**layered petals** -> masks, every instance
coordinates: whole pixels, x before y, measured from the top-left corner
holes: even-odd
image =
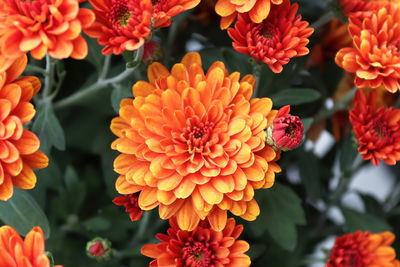
[[[40,227],[34,227],[26,236],[24,241],[17,232],[10,226],[7,225],[0,227],[0,266],[9,267],[25,266],[28,267],[50,267],[50,262],[45,252],[45,245],[43,232]],[[53,267],[63,267],[60,265],[56,265]]]
[[[40,82],[38,78],[32,76],[16,79],[23,71],[27,63],[26,57],[24,54],[21,58],[16,60],[10,65],[6,71],[0,74],[0,200],[8,200],[13,194],[13,185],[23,189],[32,189],[36,183],[36,176],[32,169],[38,169],[46,167],[48,163],[47,157],[38,150],[40,146],[40,142],[36,135],[30,131],[23,128],[23,124],[28,122],[33,118],[35,111],[32,104],[29,102],[38,91],[40,87]]]
[[[71,57],[75,59],[82,59],[86,57],[88,51],[86,42],[80,34],[82,29],[89,27],[94,21],[95,15],[91,10],[79,8],[79,2],[72,0],[36,0],[32,1],[4,0],[0,8],[0,58],[4,57],[7,62],[17,58],[30,51],[32,56],[36,59],[42,59],[47,52],[52,58],[61,59]]]
[[[243,230],[243,226],[239,225],[236,226],[234,219],[230,218],[220,233],[212,229],[207,222],[203,221],[192,231],[184,231],[179,228],[175,220],[170,220],[170,227],[167,231],[168,235],[162,234],[156,234],[157,239],[162,242],[158,244],[150,244],[144,245],[141,249],[142,254],[154,259],[149,265],[153,267],[160,266],[235,266],[246,267],[251,265],[250,257],[243,253],[249,250],[249,244],[245,241],[241,240],[237,240]]]
[[[114,54],[119,55],[126,50],[133,51],[144,45],[145,39],[149,36],[151,31],[152,9],[152,0],[135,0],[131,1],[125,0],[91,0],[89,1],[94,8],[96,19],[92,26],[84,30],[89,37],[97,38],[100,45],[105,46],[102,51],[103,55]]]
[[[368,232],[356,231],[358,232],[343,235],[335,239],[336,240],[326,267],[343,267],[354,266],[365,267],[369,266],[384,267],[400,267],[400,262],[396,258],[396,252],[391,246],[395,239],[394,233],[389,232],[385,232],[374,234]]]
[[[122,153],[114,162],[114,169],[120,176],[116,184],[117,191],[122,194],[141,192],[138,199],[139,207],[144,210],[149,210],[159,206],[160,217],[164,219],[176,217],[177,223],[181,229],[190,231],[196,228],[200,220],[207,219],[214,230],[221,231],[225,226],[228,211],[249,220],[254,220],[258,214],[259,209],[253,198],[255,189],[267,188],[273,185],[274,175],[281,170],[275,162],[279,157],[279,153],[266,143],[266,130],[277,112],[272,112],[272,103],[270,99],[250,99],[253,89],[255,79],[250,75],[241,78],[239,73],[229,74],[222,62],[215,62],[205,74],[202,68],[200,55],[196,53],[188,53],[179,64],[175,64],[170,72],[159,63],[153,63],[148,70],[149,82],[139,81],[133,87],[134,101],[126,99],[121,102],[120,116],[112,120],[111,129],[119,138],[112,143],[112,148]]]
[[[200,2],[200,0],[176,0],[172,1],[166,0],[152,0],[153,6],[152,16],[153,20],[153,27],[156,28],[168,27],[171,23],[170,19],[175,16],[185,11],[193,8],[197,6]]]
[[[353,16],[349,18],[349,31],[353,41],[353,47],[346,47],[341,49],[337,54],[335,60],[337,65],[346,71],[355,74],[355,85],[360,88],[370,87],[376,88],[382,85],[389,91],[393,93],[399,89],[400,73],[400,54],[398,45],[400,33],[400,25],[396,22],[400,20],[400,6],[396,3],[383,1],[379,1],[370,12],[364,12],[362,16]]]
[[[395,165],[398,160],[400,160],[400,110],[396,109],[393,107],[387,108],[384,106],[377,108],[377,101],[376,92],[372,91],[366,96],[362,90],[357,90],[354,102],[354,107],[350,112],[350,121],[353,127],[354,133],[357,139],[359,145],[358,150],[364,160],[370,160],[374,165],[379,165],[380,161],[381,160],[390,165]]]
[[[311,28],[307,28],[309,23],[301,20],[301,15],[296,15],[298,8],[297,3],[291,5],[289,0],[285,0],[279,5],[273,5],[267,18],[257,23],[253,22],[248,14],[240,14],[234,28],[228,29],[228,33],[233,41],[232,45],[235,50],[250,56],[255,59],[268,65],[274,73],[280,73],[283,69],[283,65],[287,64],[291,58],[305,55],[310,52],[306,46],[309,42],[308,37],[315,31]]]

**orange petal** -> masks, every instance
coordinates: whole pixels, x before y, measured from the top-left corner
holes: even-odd
[[[28,130],[23,130],[23,131],[22,135],[20,139],[14,142],[13,142],[15,147],[19,150],[19,153],[23,155],[32,154],[38,150],[40,146],[40,142],[36,135],[30,131]]]
[[[177,222],[179,226],[179,228],[185,231],[193,231],[197,226],[200,220],[200,218],[195,212],[192,205],[190,200],[185,200],[185,202],[178,212],[176,216]]]
[[[181,63],[185,65],[189,70],[191,68],[189,67],[196,64],[200,66],[202,65],[202,63],[201,58],[199,53],[195,52],[189,52],[182,58]]]
[[[152,93],[156,88],[154,85],[144,81],[139,81],[133,85],[132,90],[134,97],[142,96],[145,97]]]
[[[79,35],[76,39],[72,40],[73,48],[73,50],[71,54],[70,53],[70,57],[74,59],[81,60],[85,58],[87,56],[88,52],[88,46],[85,39],[81,36]]]
[[[12,177],[12,181],[14,185],[22,189],[24,189],[26,190],[34,188],[36,183],[36,176],[34,172],[32,170],[27,164],[23,164],[23,166],[22,170],[18,176]]]
[[[209,222],[212,229],[219,232],[220,231],[221,231],[225,228],[227,220],[227,212],[228,211],[224,210],[219,209],[221,208],[215,207],[214,208],[211,212],[207,217]]]
[[[232,4],[230,0],[220,0],[216,3],[215,8],[215,10],[217,14],[223,17],[226,17],[230,15],[236,11],[236,6]]]
[[[254,6],[249,12],[249,16],[251,20],[255,23],[260,23],[267,17],[269,13],[271,8],[271,4],[270,0],[258,0]]]
[[[42,229],[39,227],[34,227],[27,235],[25,238],[23,246],[24,254],[27,258],[32,260],[32,262],[34,261],[40,256],[44,253],[45,249],[44,238]]]
[[[9,83],[14,80],[19,76],[20,76],[25,69],[25,68],[27,64],[27,56],[25,55],[21,55],[23,56],[18,57],[11,66],[7,69],[6,74],[7,72],[7,78],[6,83]]]
[[[13,186],[11,178],[9,174],[4,174],[4,180],[2,184],[0,184],[0,200],[6,201],[13,196]]]
[[[48,158],[44,153],[40,151],[37,151],[32,154],[26,155],[22,155],[23,161],[32,168],[35,169],[41,169],[47,167],[49,162]]]
[[[161,64],[157,62],[155,62],[151,64],[148,69],[148,79],[151,84],[155,84],[156,80],[157,80],[162,77],[168,76],[170,74],[168,70]]]
[[[141,186],[127,182],[125,176],[119,176],[116,182],[115,186],[118,193],[123,194],[130,194],[138,192],[141,190],[142,190],[143,186]]]

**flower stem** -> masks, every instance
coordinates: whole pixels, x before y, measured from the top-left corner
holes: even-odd
[[[334,12],[330,10],[323,15],[316,21],[312,24],[311,23],[310,27],[315,29],[315,31],[317,31],[332,19],[335,17],[335,13]]]
[[[43,99],[47,97],[51,92],[51,90],[53,86],[54,79],[55,63],[50,57],[47,53],[46,56],[46,62],[45,79],[44,83],[43,94],[42,92]]]
[[[107,76],[111,62],[111,59],[112,55],[106,55],[104,60],[104,64],[101,72],[98,79],[100,80],[104,80]]]
[[[253,92],[252,97],[253,98],[255,98],[259,96],[260,80],[261,70],[263,66],[261,63],[257,62],[253,62],[253,74],[256,80],[256,81]]]

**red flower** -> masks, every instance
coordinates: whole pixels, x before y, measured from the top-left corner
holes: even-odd
[[[342,8],[342,11],[345,16],[362,16],[364,11],[368,11],[371,10],[371,1],[369,0],[340,0],[340,4]]]
[[[283,70],[283,65],[287,64],[291,58],[305,55],[310,52],[306,46],[309,42],[308,37],[315,31],[311,28],[307,28],[308,22],[301,20],[301,15],[295,16],[299,5],[296,3],[291,5],[289,0],[284,0],[281,5],[272,5],[270,12],[268,17],[260,23],[256,23],[252,22],[247,14],[240,14],[234,28],[228,29],[228,34],[233,40],[233,48],[239,52],[246,54],[261,62],[267,64],[274,73],[279,73]]]
[[[127,50],[131,51],[136,50],[144,44],[145,40],[149,35],[151,31],[152,2],[148,0],[89,0],[95,10],[96,20],[90,28],[85,30],[85,33],[91,37],[98,38],[98,44],[105,46],[101,52],[105,55],[113,53],[118,55]]]
[[[289,114],[290,110],[290,106],[288,105],[281,108],[274,119],[272,125],[267,129],[268,136],[267,143],[268,143],[278,150],[286,151],[291,150],[297,147],[301,143],[303,136],[303,131],[304,129],[303,124],[298,116],[293,116]]]
[[[364,160],[370,160],[374,165],[379,165],[379,160],[381,159],[390,165],[395,165],[400,158],[400,111],[391,107],[387,109],[384,106],[376,109],[376,92],[374,91],[370,92],[367,98],[362,90],[357,90],[355,97],[355,106],[350,112],[350,122],[352,123],[354,132],[359,144],[358,150]]]
[[[125,209],[129,214],[131,221],[139,221],[144,211],[140,208],[138,203],[139,193],[132,193],[134,194],[129,194],[122,196],[116,197],[113,201],[113,203],[119,206],[125,206]]]
[[[395,250],[390,246],[394,241],[395,237],[393,233],[389,232],[384,232],[376,234],[371,234],[370,232],[366,232],[356,231],[358,232],[343,235],[343,236],[336,238],[335,244],[331,252],[330,258],[327,263],[327,267],[348,267],[352,266],[357,267],[400,267],[400,262],[396,258]]]
[[[164,0],[152,0],[153,6],[153,21],[154,19],[153,26],[155,28],[168,27],[171,23],[170,19],[174,16],[178,15],[178,14],[195,7],[200,3],[200,0],[176,0],[172,1]]]
[[[229,218],[225,228],[220,232],[213,230],[207,222],[203,221],[192,231],[186,231],[180,230],[177,224],[174,220],[170,220],[171,227],[167,230],[168,235],[158,234],[155,236],[163,243],[157,244],[150,244],[143,246],[141,250],[142,254],[155,259],[150,263],[150,267],[163,266],[191,266],[195,267],[218,266],[236,266],[244,267],[249,266],[251,262],[249,257],[244,254],[249,248],[249,244],[245,241],[237,239],[243,231],[243,225],[235,226],[235,222],[233,218]]]

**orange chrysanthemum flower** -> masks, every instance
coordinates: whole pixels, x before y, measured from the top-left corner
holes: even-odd
[[[163,243],[157,244],[152,244],[144,245],[141,250],[142,254],[151,258],[155,259],[150,263],[150,267],[165,266],[235,266],[246,267],[250,266],[251,261],[249,257],[244,253],[249,250],[249,244],[243,240],[237,240],[243,230],[243,225],[235,226],[235,222],[233,218],[229,218],[225,227],[222,232],[218,232],[212,229],[207,221],[203,221],[192,231],[186,231],[180,230],[178,226],[174,220],[170,220],[171,227],[167,230],[168,235],[158,233],[155,237]]]
[[[153,11],[152,16],[154,21],[152,26],[155,28],[168,27],[171,23],[170,19],[175,16],[185,11],[193,8],[197,6],[200,2],[200,0],[176,0],[172,1],[164,0],[152,0],[153,6]]]
[[[122,53],[126,50],[131,51],[136,50],[144,45],[145,39],[151,34],[152,4],[152,0],[88,0],[93,5],[96,16],[96,20],[90,28],[85,30],[85,33],[94,38],[98,38],[98,43],[104,47],[102,53],[106,55],[113,53],[118,55]]]
[[[379,160],[381,159],[390,165],[396,164],[396,161],[400,160],[400,110],[391,107],[387,109],[383,106],[377,109],[376,108],[376,95],[375,91],[371,91],[367,98],[362,90],[357,90],[355,98],[355,106],[350,112],[350,122],[352,123],[354,132],[359,144],[358,150],[364,160],[370,160],[374,165],[379,165]]]
[[[112,120],[111,129],[119,138],[112,143],[112,148],[122,152],[114,161],[114,170],[121,175],[115,184],[119,193],[128,194],[139,192],[139,207],[144,210],[150,210],[158,206],[161,219],[168,219],[175,216],[180,229],[189,230],[195,229],[199,222],[207,218],[212,228],[219,231],[225,227],[228,211],[247,220],[254,220],[259,213],[259,207],[253,198],[255,189],[272,187],[274,180],[274,174],[281,170],[275,162],[279,156],[271,147],[265,144],[266,136],[265,130],[278,111],[271,111],[272,103],[268,98],[250,99],[256,79],[249,74],[240,80],[240,74],[236,72],[229,75],[222,62],[215,62],[205,75],[201,66],[201,59],[199,53],[189,53],[183,58],[181,63],[174,65],[170,72],[159,63],[153,63],[148,70],[149,82],[139,81],[133,87],[134,100],[125,98],[121,103],[120,116]]]
[[[10,66],[6,72],[0,73],[0,200],[8,200],[13,194],[13,185],[23,189],[31,189],[35,186],[36,180],[36,176],[32,169],[45,168],[48,163],[48,158],[42,152],[38,151],[40,144],[39,140],[34,133],[23,128],[23,124],[31,120],[35,114],[35,110],[30,101],[40,88],[40,83],[39,79],[33,76],[23,77],[15,80],[23,71],[27,63],[27,57],[23,56],[17,60]]]
[[[218,0],[215,9],[216,13],[221,16],[220,29],[227,29],[233,22],[236,18],[238,14],[244,13],[248,13],[250,20],[254,23],[260,23],[267,18],[269,14],[273,4],[278,5],[282,4],[285,0]]]
[[[388,232],[384,232],[376,234],[372,234],[369,232],[356,231],[358,232],[343,235],[343,236],[336,238],[336,240],[326,267],[346,267],[350,266],[359,267],[364,267],[371,266],[378,267],[400,267],[400,262],[396,258],[396,252],[391,246],[395,239],[394,233]]]
[[[268,65],[274,73],[279,73],[283,70],[283,66],[289,62],[290,58],[306,55],[310,52],[306,46],[309,42],[308,37],[315,31],[311,28],[307,28],[308,22],[301,20],[301,15],[296,15],[298,8],[298,3],[291,5],[289,0],[284,0],[281,5],[273,5],[267,19],[259,23],[252,22],[247,14],[240,14],[234,28],[228,29],[228,34],[233,40],[233,48],[239,52],[249,55],[255,59]]]
[[[79,8],[79,2],[76,0],[34,0],[30,1],[10,0],[3,0],[0,9],[0,47],[2,55],[9,58],[17,58],[30,51],[32,56],[37,59],[42,59],[47,52],[52,58],[61,59],[71,57],[75,59],[82,59],[86,57],[88,50],[87,43],[80,34],[82,29],[86,28],[92,24],[94,20],[94,13],[87,9]]]
[[[398,4],[388,3],[370,12],[366,12],[362,18],[357,16],[349,18],[349,32],[353,39],[353,43],[354,47],[349,47],[341,49],[336,56],[335,60],[337,65],[343,68],[348,72],[356,74],[355,83],[357,87],[363,88],[368,86],[375,88],[383,84],[389,92],[395,92],[399,89],[400,69],[400,51],[398,45],[400,38],[400,24],[396,22],[400,20],[400,9]]]
[[[23,241],[20,235],[9,225],[0,227],[0,266],[5,267],[15,267],[19,266],[30,267],[50,267],[50,262],[45,253],[45,245],[43,232],[40,227],[34,227],[26,236]],[[53,267],[63,267],[60,265],[56,265]]]

